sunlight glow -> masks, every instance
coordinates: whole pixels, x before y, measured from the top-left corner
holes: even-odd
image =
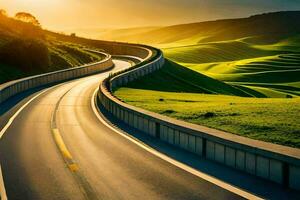
[[[103,28],[112,27],[116,28],[127,27],[150,26],[158,26],[193,22],[218,19],[222,18],[243,17],[257,13],[268,12],[280,10],[300,9],[300,4],[292,0],[266,0],[257,4],[258,0],[249,1],[233,0],[228,3],[228,1],[218,0],[205,1],[195,0],[166,0],[162,1],[144,0],[57,0],[0,0],[0,8],[7,10],[11,17],[19,11],[29,12],[37,17],[43,26],[50,29],[61,30],[66,30],[72,28]]]

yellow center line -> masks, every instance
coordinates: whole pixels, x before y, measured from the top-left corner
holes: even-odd
[[[58,129],[52,129],[52,130],[54,137],[56,143],[59,149],[67,163],[69,168],[72,172],[75,172],[79,170],[79,169],[78,165],[74,163],[73,158],[70,152],[67,148],[60,133]]]
[[[78,165],[76,164],[69,164],[68,166],[71,171],[74,172],[78,171],[79,169]]]

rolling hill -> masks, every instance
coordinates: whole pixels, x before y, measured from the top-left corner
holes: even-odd
[[[227,19],[214,21],[202,22],[187,24],[183,24],[171,26],[154,28],[147,30],[150,28],[138,28],[139,32],[135,33],[136,28],[130,29],[116,30],[117,35],[114,37],[113,31],[109,36],[109,38],[104,36],[98,39],[110,39],[115,40],[119,39],[126,42],[136,42],[150,44],[165,44],[170,45],[170,43],[181,45],[185,45],[194,44],[202,42],[211,42],[237,39],[250,37],[251,41],[266,43],[271,43],[279,40],[296,32],[300,32],[300,24],[299,20],[300,16],[300,11],[286,11],[284,12],[279,12],[256,15],[247,18],[235,19]],[[119,37],[120,32],[122,33],[123,37]]]
[[[230,19],[172,26],[150,31],[138,37],[133,35],[123,39],[131,42],[131,38],[162,48],[166,58],[170,60],[162,69],[115,91],[117,97],[130,104],[186,121],[227,131],[236,134],[252,138],[299,148],[300,144],[299,126],[300,66],[300,20],[300,12],[282,12],[263,14],[241,19]]]
[[[150,44],[162,48],[166,57],[171,60],[179,64],[202,74],[238,87],[245,90],[253,90],[269,97],[285,97],[290,95],[295,96],[299,96],[299,87],[294,87],[298,85],[300,72],[299,69],[300,61],[299,57],[300,51],[300,11],[287,11],[285,12],[267,13],[239,19],[229,19],[178,25],[151,29],[145,28],[137,29],[139,33],[135,33],[135,29],[126,29],[115,31],[116,35],[112,31],[109,37],[102,37],[107,39]],[[288,85],[294,82],[293,86]]]
[[[86,50],[86,46],[78,42],[69,42],[63,39],[68,36],[58,34],[54,37],[52,33],[41,29],[41,27],[12,18],[2,14],[0,16],[0,83],[6,82],[12,80],[26,76],[37,74],[79,66],[83,64],[94,62],[103,59],[102,55],[90,52]]]

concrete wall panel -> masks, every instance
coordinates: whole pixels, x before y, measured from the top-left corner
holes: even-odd
[[[196,137],[196,154],[202,156],[203,152],[203,139],[200,137]]]
[[[235,167],[236,161],[236,150],[232,148],[228,147],[226,147],[225,150],[225,163],[227,166],[234,167],[235,169],[236,165]]]
[[[174,133],[174,145],[179,146],[180,146],[180,132],[177,130],[175,130]]]
[[[156,133],[155,130],[156,132],[155,123],[156,122],[151,121],[149,122],[150,128],[150,135],[154,137],[155,137]]]
[[[259,156],[257,156],[256,172],[259,177],[260,175],[260,177],[268,179],[269,177],[269,168],[270,166],[269,167],[270,162],[269,164],[269,159]]]
[[[143,118],[139,116],[138,119],[139,123],[138,121],[138,129],[141,131],[143,131],[143,124],[144,126],[143,122],[144,124]]]
[[[188,149],[188,135],[182,132],[180,132],[180,147],[186,150]]]
[[[143,131],[148,134],[149,134],[149,123],[148,119],[144,118],[144,124],[143,122],[144,127],[143,125]]]
[[[188,138],[188,150],[193,153],[196,153],[196,137],[192,135],[189,135]]]
[[[225,161],[225,149],[224,145],[223,145],[216,143],[215,146],[215,159],[217,162],[224,163]]]
[[[290,188],[297,189],[295,190],[300,190],[300,166],[295,166],[291,165],[289,168],[289,184]]]
[[[272,159],[270,161],[270,180],[271,180],[280,184],[281,183],[283,182],[283,163],[279,161]]]
[[[236,168],[240,170],[245,170],[245,152],[238,150],[236,152]]]
[[[168,142],[168,127],[167,126],[163,126],[162,133],[163,138],[162,139],[163,141]]]
[[[174,144],[174,130],[172,128],[168,128],[168,143],[170,144]]]
[[[215,143],[211,141],[207,140],[206,149],[206,155],[207,159],[211,160],[215,160]]]
[[[134,128],[138,129],[138,116],[136,115],[134,115]]]
[[[245,167],[247,172],[253,174],[257,173],[256,172],[256,156],[254,154],[250,153],[246,153],[246,165]]]

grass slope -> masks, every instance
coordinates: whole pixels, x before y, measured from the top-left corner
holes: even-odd
[[[173,62],[167,61],[165,65],[162,69],[134,82],[130,83],[125,87],[117,89],[114,93],[117,97],[130,104],[139,107],[182,120],[197,124],[219,129],[243,136],[284,145],[300,148],[300,120],[298,116],[300,112],[300,98],[287,99],[285,98],[252,98],[248,96],[264,97],[267,92],[238,86],[234,87],[225,83],[200,74],[188,69]]]
[[[157,46],[162,47],[165,56],[170,60],[163,69],[151,75],[145,77],[115,91],[115,95],[127,103],[182,120],[223,130],[247,137],[289,146],[300,148],[299,106],[300,100],[300,31],[299,20],[300,12],[280,12],[255,16],[248,18],[172,26],[149,32],[149,38],[143,37],[144,41],[150,42],[155,42]],[[150,37],[156,38],[152,41]]]
[[[283,87],[287,84],[300,81],[300,53],[299,49],[300,45],[300,33],[294,36],[273,44],[263,45],[254,44],[247,42],[243,39],[231,41],[213,42],[194,45],[181,47],[164,48],[165,56],[176,62],[193,70],[219,80],[235,85],[244,86],[259,92],[270,90],[274,90],[270,92],[262,92],[269,97],[277,97],[278,85]],[[278,96],[281,97],[288,95],[299,96],[293,87],[285,87],[286,91],[281,90],[282,95]],[[253,86],[257,86],[257,88],[249,87],[249,83]],[[274,87],[270,87],[270,84],[274,84]]]
[[[155,72],[150,75],[136,81],[128,84],[128,87],[138,89],[144,89],[158,91],[175,92],[179,93],[183,92],[196,93],[219,94],[233,95],[242,96],[253,96],[248,93],[240,89],[217,80],[206,76],[188,69],[180,65],[173,62],[167,60],[163,68]]]
[[[42,30],[42,29],[31,24],[22,22],[0,14],[0,54],[4,52],[6,60],[2,59],[0,61],[0,84],[12,80],[27,76],[63,69],[74,67],[93,62],[102,60],[104,56],[94,53],[92,53],[86,50],[87,46],[79,42],[69,42],[63,39],[71,36],[65,36],[58,34],[56,38],[52,36],[49,31]],[[45,47],[48,55],[46,57],[49,62],[39,62],[42,64],[31,64],[37,62],[37,60],[42,60],[42,58],[39,59],[39,51],[32,49],[32,44],[37,46],[39,44]],[[28,65],[34,66],[34,69],[28,69]],[[13,59],[8,59],[6,53]],[[13,45],[9,46],[11,42]]]
[[[251,37],[249,40],[256,43],[264,42],[272,43],[281,39],[292,33],[300,30],[300,11],[288,11],[286,12],[279,12],[257,15],[246,18],[236,19],[229,19],[213,21],[193,23],[189,24],[183,24],[156,28],[152,30],[142,29],[138,30],[143,30],[135,34],[131,29],[121,31],[123,37],[119,37],[121,33],[111,34],[109,35],[109,39],[130,42],[135,42],[151,44],[170,45],[180,46],[193,44],[203,42],[220,41]],[[108,39],[104,37],[101,39]]]
[[[299,104],[300,98],[289,99],[271,98],[247,98],[231,96],[202,94],[194,93],[185,93],[163,92],[144,89],[137,89],[125,87],[116,91],[115,95],[127,103],[139,107],[155,112],[189,122],[214,128],[227,131],[239,135],[268,142],[300,148],[300,120],[299,116],[300,110]]]

